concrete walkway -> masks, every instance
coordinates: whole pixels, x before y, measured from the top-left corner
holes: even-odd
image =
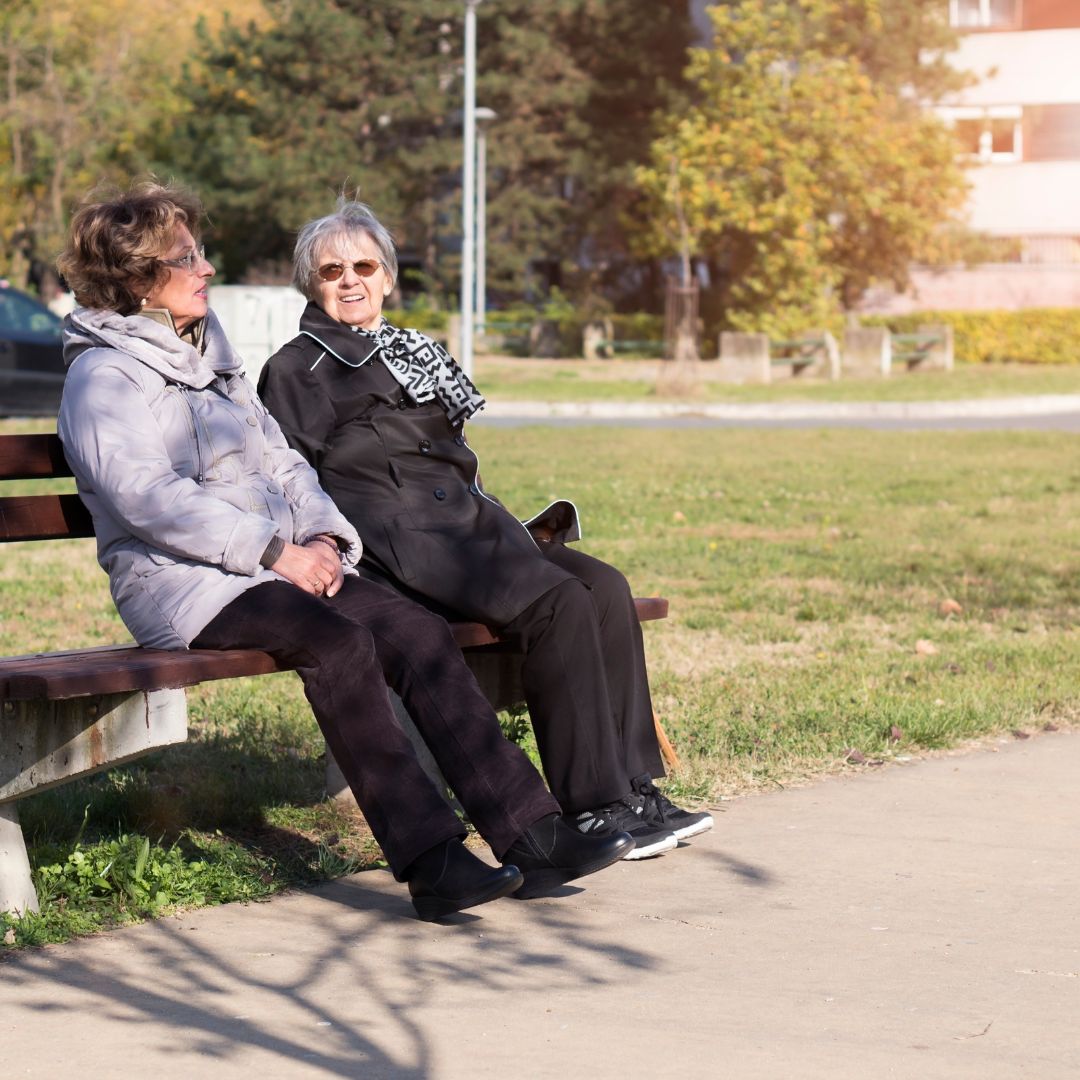
[[[555,898],[526,903],[504,900],[433,926],[414,920],[403,890],[384,872],[371,872],[262,904],[205,910],[53,948],[8,954],[0,963],[0,1073],[5,1077],[290,1078],[669,1078],[858,1078],[1075,1080],[1080,1073],[1080,804],[1080,735],[1054,734],[965,754],[903,764],[730,803],[713,833],[659,859],[614,867]]]

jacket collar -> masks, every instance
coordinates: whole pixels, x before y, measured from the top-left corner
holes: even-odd
[[[300,333],[314,341],[341,362],[351,367],[359,367],[368,362],[380,349],[379,343],[371,336],[358,334],[345,325],[331,318],[315,302],[309,302],[300,319]]]
[[[218,375],[243,371],[243,362],[230,345],[214,313],[209,311],[204,321],[201,349],[181,338],[168,326],[138,314],[127,316],[101,309],[78,308],[64,320],[64,361],[69,365],[87,349],[98,347],[110,348],[128,354],[169,380],[196,389],[202,389],[211,384]]]

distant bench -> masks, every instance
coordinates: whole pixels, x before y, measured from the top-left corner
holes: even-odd
[[[830,378],[837,378],[839,374],[839,354],[835,338],[826,331],[819,334],[794,339],[769,341],[769,360],[771,368],[790,367],[792,376],[805,374],[826,375]]]
[[[269,674],[283,670],[269,654],[255,650],[159,650],[124,644],[0,659],[0,911],[38,910],[27,855],[18,819],[17,800],[32,793],[117,765],[162,747],[186,741],[188,733],[186,688],[212,680]],[[0,497],[0,543],[93,537],[92,520],[76,493]],[[521,703],[520,654],[483,625],[471,622],[450,623],[454,638],[495,709]],[[0,481],[72,477],[56,435],[0,435]],[[635,599],[640,621],[663,619],[668,615],[668,600],[661,598]],[[327,789],[335,797],[345,786],[338,768],[327,750]],[[397,702],[399,716],[414,739],[426,767],[433,768],[432,758]],[[677,768],[678,759],[657,718],[657,735],[667,764]]]
[[[823,376],[834,380],[840,373],[839,351],[834,337],[826,331],[810,333],[796,339],[770,341],[767,334],[724,331],[720,334],[718,355],[722,379],[732,382],[773,382],[778,374],[792,377],[809,376]]]
[[[766,334],[722,331],[719,341],[720,374],[726,381],[768,383],[775,381],[778,375],[839,378],[841,374],[863,376],[889,375],[895,366],[902,364],[908,371],[921,370],[952,371],[954,364],[953,331],[948,324],[919,326],[917,332],[908,334],[892,333],[884,326],[849,328],[844,335],[842,352],[833,336],[827,332],[810,333],[799,338],[784,340],[770,340]]]
[[[947,324],[926,324],[918,327],[915,333],[891,333],[885,326],[850,328],[845,334],[843,352],[843,373],[861,376],[889,376],[896,365],[903,365],[907,371],[952,371],[954,367],[954,349],[953,328]]]
[[[634,354],[647,358],[658,358],[664,356],[665,344],[664,340],[648,339],[633,339],[597,338],[594,343],[598,356],[606,358],[612,357],[619,353]]]
[[[902,363],[910,370],[917,367],[933,357],[946,343],[946,337],[941,331],[907,334],[899,334],[895,333],[891,335],[891,358],[893,364]]]

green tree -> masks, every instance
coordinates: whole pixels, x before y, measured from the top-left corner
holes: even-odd
[[[91,186],[103,180],[125,181],[148,165],[145,147],[153,132],[167,132],[184,105],[174,82],[193,36],[196,17],[208,11],[218,20],[218,5],[209,0],[13,0],[0,8],[0,181],[0,271],[25,285],[32,264],[50,264],[61,245],[71,207]],[[228,0],[233,9],[256,10],[254,0]]]
[[[267,0],[268,21],[260,26],[227,25],[217,34],[204,34],[200,56],[185,82],[191,110],[176,137],[160,148],[161,160],[193,180],[215,211],[217,242],[227,275],[237,279],[262,264],[286,263],[293,231],[304,219],[328,209],[334,192],[353,187],[392,226],[409,261],[418,261],[428,285],[450,294],[457,288],[460,245],[462,7],[432,0],[403,0],[380,8],[350,0],[311,0],[303,5]],[[575,277],[584,255],[624,248],[614,212],[632,182],[630,162],[639,159],[648,139],[647,123],[663,99],[666,78],[680,79],[689,24],[684,0],[653,18],[658,35],[649,35],[632,0],[488,0],[478,8],[478,103],[497,112],[488,141],[488,281],[491,292],[517,298]],[[333,63],[333,56],[349,57],[347,67]]]
[[[887,32],[879,0],[739,0],[710,9],[715,32],[714,48],[693,50],[687,74],[693,105],[667,115],[666,130],[652,145],[650,162],[637,170],[638,183],[645,203],[639,240],[643,252],[672,256],[688,231],[699,255],[721,270],[720,286],[712,292],[713,311],[734,328],[760,328],[780,335],[829,320],[840,307],[849,307],[873,279],[905,283],[910,262],[963,201],[965,186],[951,133],[913,98],[918,71],[889,59],[887,48],[866,42],[866,34]],[[685,215],[686,229],[680,235],[676,203]]]
[[[657,130],[662,110],[678,108],[684,88],[684,70],[694,31],[687,0],[675,0],[651,6],[645,18],[639,0],[588,0],[580,9],[580,25],[572,31],[572,46],[589,83],[582,111],[586,140],[580,149],[577,170],[581,189],[573,203],[577,211],[574,226],[581,243],[575,262],[582,290],[599,287],[624,305],[653,307],[661,301],[654,275],[646,273],[639,288],[627,288],[627,270],[651,270],[651,266],[635,266],[623,222],[636,200],[634,174]]]
[[[376,7],[356,2],[317,0],[299,5],[268,0],[269,21],[261,25],[226,22],[218,33],[203,29],[198,61],[189,65],[184,82],[189,111],[172,139],[159,150],[162,162],[193,182],[212,211],[213,237],[228,277],[238,278],[254,265],[288,261],[295,229],[306,219],[328,210],[336,193],[353,188],[394,226],[404,247],[430,256],[441,194],[451,162],[448,140],[439,137],[452,126],[457,62],[450,44],[453,27],[438,16],[441,5],[425,0],[404,0]]]

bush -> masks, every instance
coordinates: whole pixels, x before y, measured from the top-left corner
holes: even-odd
[[[1080,362],[1080,309],[1064,308],[1045,308],[1016,311],[979,311],[969,312],[927,311],[902,315],[864,317],[860,321],[865,325],[887,326],[893,333],[912,333],[921,325],[943,323],[953,326],[955,358],[958,362],[983,363],[1007,361],[1048,364],[1072,364]]]
[[[652,358],[664,356],[664,316],[639,312],[627,314],[616,314],[610,317],[613,326],[616,356],[638,356]],[[635,347],[620,348],[621,341],[638,343]]]
[[[437,338],[446,333],[448,314],[445,310],[436,309],[425,295],[421,295],[404,309],[384,309],[384,315],[394,326],[416,330]]]
[[[535,325],[539,327],[537,332],[542,356],[580,357],[582,348],[583,319],[561,290],[553,288],[546,302],[540,307],[523,304],[488,312],[486,316],[486,334],[496,348],[510,355],[526,357],[531,354],[530,334]]]

